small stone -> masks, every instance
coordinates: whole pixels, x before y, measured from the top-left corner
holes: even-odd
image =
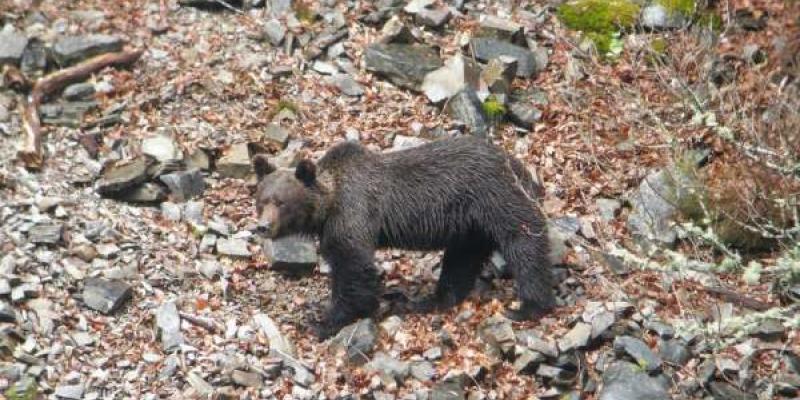
[[[541,364],[536,370],[536,375],[540,377],[544,378],[552,383],[557,382],[562,382],[567,381],[574,377],[574,373],[567,370],[559,367],[546,364]]]
[[[75,63],[96,55],[112,52],[116,52],[122,50],[123,42],[120,38],[113,36],[98,34],[90,34],[88,35],[64,37],[56,42],[53,46],[53,54],[58,63],[62,65],[67,65]]]
[[[465,390],[466,378],[465,374],[456,372],[450,374],[444,378],[444,379],[433,386],[430,396],[430,400],[466,400]]]
[[[13,288],[11,292],[11,298],[12,302],[17,303],[21,302],[26,299],[38,297],[40,289],[39,284],[29,283],[23,283]]]
[[[164,135],[155,135],[142,139],[141,148],[142,153],[150,156],[160,162],[167,162],[182,159],[182,153],[176,143],[171,137]]]
[[[664,323],[660,321],[645,321],[644,327],[649,330],[656,333],[660,338],[665,339],[670,339],[675,336],[675,331],[671,326]]]
[[[217,170],[221,176],[226,177],[244,179],[252,172],[251,162],[248,147],[246,143],[237,143],[230,147],[217,162]]]
[[[691,353],[688,347],[679,340],[675,339],[661,341],[659,348],[659,354],[664,361],[682,367],[691,359]]]
[[[404,381],[410,372],[410,366],[408,362],[401,361],[387,355],[387,354],[378,352],[375,355],[372,360],[363,367],[369,371],[375,371],[388,377],[399,383]]]
[[[523,47],[527,47],[527,43],[525,39],[524,30],[523,26],[515,22],[509,20],[486,14],[479,15],[480,30],[476,36],[491,38],[515,44]]]
[[[95,246],[98,255],[102,257],[107,259],[112,257],[116,255],[120,250],[120,249],[116,244],[112,243],[100,243]]]
[[[708,385],[714,400],[755,400],[759,397],[753,394],[747,393],[727,382],[713,381]]]
[[[405,7],[403,9],[406,13],[411,14],[416,14],[425,10],[433,4],[435,0],[409,0]]]
[[[162,349],[168,353],[178,350],[184,342],[184,338],[180,329],[180,316],[176,305],[174,301],[169,301],[162,304],[156,311],[156,325],[162,345]]]
[[[479,336],[481,340],[487,348],[487,352],[491,355],[497,358],[502,359],[506,358],[513,354],[515,342],[515,336],[510,320],[501,316],[492,316],[482,322],[479,328]]]
[[[363,95],[365,91],[363,86],[352,78],[352,76],[345,74],[336,74],[328,78],[328,82],[335,86],[345,95],[355,97]]]
[[[780,320],[771,318],[762,321],[750,334],[750,335],[766,341],[774,341],[781,340],[785,333],[785,329]]]
[[[448,8],[444,7],[422,10],[416,14],[415,19],[417,23],[433,29],[441,29],[450,19],[452,14]]]
[[[172,201],[183,202],[201,196],[205,189],[205,180],[203,175],[199,169],[193,169],[186,171],[179,171],[159,176],[159,179],[170,189]]]
[[[628,336],[621,336],[614,339],[614,349],[619,354],[626,354],[630,357],[642,368],[651,373],[660,370],[662,362],[660,358],[655,354],[651,350],[642,340]]]
[[[571,350],[586,347],[592,334],[592,326],[589,324],[579,322],[566,334],[558,341],[558,346],[561,352],[566,352]]]
[[[410,372],[411,376],[420,381],[425,382],[431,381],[436,375],[436,370],[432,363],[425,361],[420,361],[416,362],[412,362],[410,368]]]
[[[528,78],[538,72],[536,58],[533,52],[526,48],[495,39],[490,38],[478,37],[471,40],[470,44],[472,53],[479,60],[488,62],[490,60],[502,56],[506,56],[517,60],[517,69],[516,73],[517,77]]]
[[[199,375],[193,371],[191,371],[186,375],[186,380],[197,393],[200,397],[205,398],[209,398],[213,394],[214,390],[212,386],[207,382]]]
[[[167,379],[173,376],[177,370],[178,364],[178,358],[175,354],[171,354],[165,358],[162,368],[157,377],[161,380]]]
[[[64,228],[62,224],[46,223],[41,223],[34,226],[29,230],[28,235],[29,240],[33,243],[40,244],[50,244],[50,245],[59,243],[62,239]]]
[[[43,41],[37,38],[31,38],[28,42],[22,54],[22,57],[20,61],[20,69],[29,79],[41,77],[46,71],[48,64],[48,48]],[[1,60],[0,64],[3,64]]]
[[[603,311],[593,316],[589,322],[592,326],[591,333],[591,339],[593,340],[598,338],[604,333],[613,325],[616,320],[614,312]]]
[[[180,205],[172,202],[163,202],[160,207],[161,212],[165,219],[172,221],[179,222],[182,218],[182,210]]]
[[[312,65],[312,69],[317,72],[324,75],[333,75],[339,72],[338,68],[333,64],[328,62],[316,60]]]
[[[162,186],[150,182],[146,182],[133,188],[120,197],[121,200],[134,203],[159,203],[166,200],[168,193]]]
[[[481,103],[475,91],[469,88],[465,88],[456,94],[448,101],[446,109],[449,114],[456,120],[464,124],[472,135],[483,137],[487,134],[489,129],[488,118],[485,114]]]
[[[231,377],[234,382],[235,383],[240,386],[249,387],[259,389],[264,385],[263,379],[260,374],[252,372],[247,372],[238,370],[234,370]]]
[[[657,3],[653,3],[643,8],[640,17],[640,23],[643,27],[654,30],[678,29],[686,25],[688,20],[684,14],[677,10],[669,10],[664,6]]]
[[[251,254],[246,240],[231,238],[219,238],[216,243],[217,254],[233,257],[249,258]]]
[[[374,350],[377,342],[377,328],[374,322],[370,319],[362,319],[344,328],[332,339],[330,347],[332,350],[338,352],[343,351],[348,363],[354,365],[361,365],[369,361],[370,356]]]
[[[608,222],[614,220],[616,216],[617,211],[621,208],[621,201],[614,199],[599,198],[595,200],[595,204],[599,212],[601,218],[604,222]]]
[[[420,146],[429,142],[428,140],[421,138],[397,134],[393,140],[393,145],[390,151],[396,151],[408,149]]]
[[[427,360],[435,361],[441,358],[443,353],[441,347],[437,346],[435,346],[423,352],[423,357]]]
[[[293,357],[295,353],[294,346],[280,331],[276,323],[270,317],[262,313],[254,315],[253,320],[263,333],[267,337],[269,341],[271,351],[277,352],[282,357]]]
[[[385,23],[381,31],[379,43],[388,44],[392,43],[399,44],[410,44],[415,42],[415,37],[405,24],[396,16]]]
[[[61,385],[57,386],[54,393],[56,397],[63,399],[79,400],[83,399],[84,393],[84,388],[82,384],[78,384],[76,385]]]
[[[262,136],[262,140],[267,143],[274,145],[280,150],[285,149],[289,142],[289,131],[279,125],[274,123],[267,124],[267,126]]]
[[[69,334],[76,346],[81,347],[86,347],[91,346],[95,343],[96,339],[95,337],[87,332],[80,331],[76,331]]]
[[[132,297],[132,290],[131,286],[123,282],[119,281],[108,280],[100,278],[90,278],[85,283],[83,294],[83,302],[90,308],[105,314],[109,314],[121,306],[123,302]]]
[[[286,29],[281,22],[277,19],[273,18],[266,22],[264,26],[264,31],[268,38],[270,42],[273,46],[279,46],[284,39],[286,35]]]
[[[23,35],[9,30],[0,30],[0,66],[5,65],[10,65],[17,66],[19,65],[25,49],[28,44],[28,39]]]
[[[13,307],[7,303],[0,301],[0,322],[14,323],[16,320],[16,313]]]
[[[318,262],[318,258],[315,244],[310,241],[295,237],[288,237],[270,241],[265,241],[264,246],[264,252],[271,264],[271,269],[294,276],[304,276],[311,273]]]
[[[90,83],[77,83],[68,86],[63,90],[63,95],[66,100],[73,101],[82,100],[90,98],[94,95],[95,91],[94,85]]]
[[[199,169],[205,171],[211,171],[211,158],[206,150],[200,148],[196,148],[190,152],[186,158],[186,165],[187,169]]]
[[[523,349],[521,353],[517,355],[516,359],[514,360],[513,367],[517,374],[532,374],[535,369],[543,362],[546,361],[546,357],[542,354],[537,352],[526,349]]]
[[[134,188],[148,179],[147,169],[150,165],[150,161],[145,157],[137,157],[129,161],[117,163],[105,169],[102,174],[96,185],[96,189],[99,194],[106,196],[118,195],[125,191]]]
[[[380,328],[386,333],[388,337],[393,338],[401,330],[403,322],[401,318],[395,315],[393,315],[388,317],[380,323]]]
[[[221,275],[222,271],[221,265],[215,260],[206,260],[198,263],[198,271],[204,276],[208,279],[212,279],[216,277]]]
[[[436,50],[430,46],[398,44],[385,44],[377,43],[369,46],[366,50],[364,57],[366,69],[377,74],[385,77],[397,86],[410,89],[417,90],[425,78],[426,74],[442,66],[442,62]]]
[[[548,357],[553,358],[558,357],[558,349],[555,343],[552,341],[542,339],[540,334],[531,330],[526,330],[517,333],[517,338],[521,345],[525,346],[532,350],[543,354]]]
[[[603,374],[603,388],[600,393],[598,399],[601,400],[639,400],[643,399],[654,400],[666,400],[671,399],[666,388],[663,380],[650,376],[636,365],[626,362],[618,361],[608,367]]]
[[[432,103],[437,103],[446,100],[460,92],[466,87],[478,87],[480,72],[478,65],[471,60],[465,58],[460,54],[456,54],[445,61],[444,66],[426,74],[421,85],[421,89]]]

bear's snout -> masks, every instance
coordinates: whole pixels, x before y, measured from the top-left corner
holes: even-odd
[[[257,234],[270,238],[274,237],[276,235],[278,227],[278,208],[271,204],[270,204],[263,207],[260,211],[255,229]]]

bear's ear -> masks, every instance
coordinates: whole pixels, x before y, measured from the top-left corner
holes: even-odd
[[[303,159],[297,164],[295,172],[295,177],[302,182],[307,186],[311,186],[315,182],[316,178],[316,166],[312,161],[307,159]]]
[[[267,156],[262,154],[257,154],[252,158],[253,167],[256,173],[258,179],[261,180],[265,176],[275,171],[276,167],[269,162]]]

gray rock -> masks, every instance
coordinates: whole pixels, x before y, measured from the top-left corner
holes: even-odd
[[[180,205],[172,202],[163,202],[160,206],[161,212],[164,218],[170,221],[179,222],[182,218],[182,209]]]
[[[390,151],[396,151],[408,149],[423,145],[424,144],[430,142],[427,140],[422,138],[410,136],[402,135],[394,135],[393,145]]]
[[[660,338],[665,339],[671,339],[675,334],[675,330],[671,326],[664,323],[660,321],[653,320],[649,320],[644,323],[644,327],[649,330],[657,334]]]
[[[508,117],[512,122],[520,127],[527,129],[532,129],[535,123],[541,119],[542,113],[538,108],[526,102],[512,101],[507,108],[508,112]]]
[[[561,352],[566,352],[575,349],[586,347],[591,337],[592,329],[592,325],[580,322],[578,322],[573,328],[558,341],[558,346]]]
[[[239,386],[250,387],[258,389],[262,387],[264,383],[263,379],[260,374],[253,372],[247,372],[239,370],[234,370],[231,376],[232,380]]]
[[[12,289],[11,294],[11,298],[12,302],[17,303],[30,298],[38,297],[40,290],[40,285],[33,283],[22,283]]]
[[[22,54],[22,57],[20,63],[20,70],[29,78],[36,78],[43,75],[48,65],[48,49],[43,41],[36,38],[32,38],[28,42]]]
[[[654,400],[666,400],[670,399],[668,389],[665,385],[663,380],[650,376],[639,367],[633,364],[621,361],[618,361],[608,367],[603,374],[603,380],[604,384],[599,396],[599,400],[639,400],[643,399]]]
[[[330,348],[337,352],[344,351],[345,359],[349,364],[356,365],[361,365],[369,361],[369,358],[376,346],[378,334],[377,327],[371,319],[362,319],[354,323],[345,327],[332,339]]]
[[[494,16],[483,14],[479,16],[480,29],[476,36],[491,38],[498,40],[512,43],[522,47],[527,47],[527,43],[522,25],[512,21]]]
[[[289,13],[293,12],[292,7],[292,0],[267,0],[265,3],[265,7],[269,14],[277,17],[284,16]]]
[[[614,313],[609,311],[602,311],[592,316],[591,320],[586,322],[588,322],[591,324],[591,338],[592,340],[596,339],[602,335],[613,325],[616,320]]]
[[[10,65],[17,66],[19,65],[25,49],[28,43],[28,39],[23,35],[16,32],[3,29],[5,30],[0,31],[0,66],[5,65]]]
[[[449,9],[445,7],[441,7],[439,8],[422,10],[415,15],[415,20],[417,23],[433,29],[438,29],[443,27],[448,22],[452,15]]]
[[[523,349],[520,354],[518,354],[513,364],[514,371],[518,374],[532,374],[540,364],[546,361],[546,357],[541,353],[526,349]]]
[[[70,85],[65,88],[63,92],[63,97],[67,100],[71,101],[82,100],[93,97],[95,90],[93,83],[83,83],[78,83]]]
[[[686,26],[689,20],[682,12],[676,10],[674,11],[669,10],[661,4],[653,3],[644,7],[641,12],[640,21],[641,26],[648,29],[657,30],[677,29]]]
[[[483,111],[482,105],[475,91],[469,88],[464,88],[450,99],[447,105],[447,111],[454,119],[463,123],[471,134],[482,137],[487,135],[489,128],[488,118]]]
[[[196,169],[185,171],[180,171],[162,175],[158,178],[170,189],[172,201],[183,202],[202,195],[205,189],[205,180],[203,175],[200,170]]]
[[[28,232],[28,238],[30,242],[38,244],[56,244],[61,242],[63,236],[64,228],[63,224],[55,223],[40,223],[30,228]]]
[[[512,355],[516,341],[514,332],[510,320],[501,316],[492,316],[482,322],[479,328],[479,337],[486,347],[488,354],[499,359],[509,358]]]
[[[127,190],[134,188],[147,180],[148,176],[147,170],[151,162],[145,157],[137,157],[126,162],[118,163],[106,168],[102,174],[96,185],[96,189],[99,194],[106,196],[118,195]]]
[[[213,386],[212,386],[198,374],[194,371],[190,371],[186,376],[186,380],[197,393],[201,398],[209,398],[213,394],[214,390]]]
[[[714,381],[709,384],[709,388],[714,399],[715,400],[755,400],[758,398],[755,394],[747,393],[727,382]]]
[[[466,377],[464,373],[456,373],[446,377],[440,382],[434,385],[430,394],[430,400],[466,400],[466,395],[465,391]]]
[[[162,368],[159,372],[158,377],[161,381],[169,378],[173,376],[177,370],[178,364],[178,358],[175,354],[171,354],[165,358]]]
[[[200,201],[189,201],[185,204],[183,209],[185,216],[186,221],[191,222],[197,224],[201,224],[203,220],[204,203],[201,199]]]
[[[351,76],[347,74],[336,74],[328,78],[328,82],[335,86],[345,95],[355,97],[363,95],[365,91],[363,86],[359,83]]]
[[[608,222],[614,220],[617,212],[621,207],[621,201],[614,199],[598,198],[595,200],[595,204],[599,212],[601,218],[604,222]]]
[[[662,340],[659,345],[659,354],[664,361],[682,367],[690,360],[692,356],[689,348],[678,339]]]
[[[522,345],[527,347],[533,351],[541,353],[550,358],[556,358],[559,354],[557,346],[553,341],[545,340],[542,338],[540,334],[532,330],[526,330],[518,332],[516,335],[518,342]]]
[[[487,91],[483,91],[479,93],[479,97],[484,99],[491,94],[499,101],[504,104],[507,102],[511,89],[511,84],[516,74],[517,60],[510,57],[502,56],[489,61],[481,73],[481,78],[483,85]]]
[[[769,318],[761,321],[755,329],[750,332],[750,335],[766,341],[774,341],[781,340],[785,333],[785,328],[779,319]]]
[[[269,123],[262,135],[262,140],[268,144],[271,144],[275,146],[280,150],[285,149],[288,144],[289,140],[289,131],[279,125],[274,123]]]
[[[57,41],[52,47],[53,55],[58,63],[62,65],[69,65],[81,61],[90,57],[106,53],[120,51],[124,43],[120,37],[98,34],[88,34],[90,35],[73,36],[65,37]]]
[[[479,82],[480,70],[477,64],[473,61],[465,58],[460,54],[456,54],[445,61],[444,66],[429,73],[425,76],[422,84],[421,89],[431,102],[436,103],[449,99],[467,87],[477,88]]]
[[[57,398],[75,400],[79,400],[83,398],[84,394],[84,388],[82,384],[76,384],[74,385],[61,385],[57,386],[54,393]]]
[[[318,262],[318,258],[315,244],[310,241],[295,237],[288,237],[270,241],[265,241],[264,246],[264,252],[271,264],[271,269],[287,274],[295,276],[304,276],[311,273]]]
[[[277,325],[268,315],[261,313],[254,315],[253,320],[265,336],[268,338],[271,351],[277,353],[282,358],[287,356],[294,357],[295,351],[293,344],[281,333]]]
[[[168,192],[161,186],[150,182],[146,182],[133,188],[129,191],[123,194],[119,199],[127,202],[138,203],[158,203],[166,200]]]
[[[13,323],[16,321],[16,313],[13,307],[6,302],[0,301],[0,322]]]
[[[217,254],[233,257],[238,257],[247,258],[251,256],[247,241],[242,239],[234,238],[219,238],[216,243]]]
[[[372,360],[365,365],[364,368],[369,371],[375,371],[394,380],[399,383],[403,382],[410,373],[410,366],[408,362],[398,360],[382,352],[377,352]]]
[[[536,376],[543,378],[552,384],[560,385],[567,383],[575,378],[575,373],[567,370],[567,369],[547,364],[540,364],[536,370]]]
[[[120,307],[124,302],[132,297],[132,287],[126,283],[120,281],[101,279],[103,278],[88,278],[85,283],[83,293],[83,302],[90,308],[105,314],[111,313]]]
[[[382,28],[379,43],[387,44],[391,43],[400,44],[410,44],[415,42],[415,37],[405,24],[397,17],[394,17],[387,21]]]
[[[412,362],[410,366],[410,372],[411,376],[420,381],[425,382],[431,381],[436,375],[436,370],[433,364],[427,361],[419,361],[415,362]]]
[[[655,372],[661,369],[662,361],[656,354],[652,352],[648,345],[641,340],[628,336],[622,336],[615,338],[613,347],[617,354],[626,354],[636,362],[640,367],[649,372]]]
[[[423,353],[423,357],[427,360],[435,361],[441,358],[443,353],[441,347],[437,346],[434,346],[424,352]]]
[[[222,269],[220,264],[215,260],[205,260],[198,263],[197,266],[198,270],[202,275],[208,279],[213,279],[213,278],[222,274]]]
[[[286,35],[286,29],[281,22],[277,19],[271,19],[265,23],[264,27],[264,31],[268,38],[270,42],[273,46],[279,46],[284,39]]]
[[[248,147],[246,143],[238,143],[232,145],[217,162],[217,170],[221,176],[226,177],[244,179],[252,172],[251,162]]]
[[[660,170],[651,173],[645,177],[636,192],[632,194],[630,200],[633,209],[628,218],[627,224],[633,236],[642,240],[647,240],[666,245],[671,245],[677,240],[677,233],[672,223],[678,212],[676,200],[681,193],[676,193],[676,182],[682,182],[688,179],[677,176],[667,170]]]
[[[142,139],[141,148],[142,153],[150,156],[161,163],[182,159],[182,153],[176,143],[171,137],[164,135],[155,135]]]
[[[156,325],[162,345],[162,349],[168,353],[178,350],[184,342],[184,338],[181,331],[180,326],[181,322],[177,307],[174,301],[169,301],[162,304],[156,311]]]
[[[326,75],[331,75],[335,74],[339,72],[338,68],[333,64],[328,62],[316,60],[312,65],[311,68],[315,71],[321,74]]]
[[[200,148],[196,148],[190,152],[186,158],[186,169],[199,169],[205,171],[211,170],[211,158],[209,154],[206,150]]]
[[[486,61],[503,56],[511,57],[517,60],[517,69],[516,74],[518,77],[527,78],[539,72],[537,69],[537,62],[534,53],[526,48],[503,41],[491,38],[479,37],[472,39],[470,43],[472,53],[478,59],[482,61]]]
[[[427,74],[443,65],[437,51],[433,47],[418,45],[394,44],[384,44],[379,43],[368,46],[364,58],[366,69],[388,79],[397,86],[414,90],[418,90]]]

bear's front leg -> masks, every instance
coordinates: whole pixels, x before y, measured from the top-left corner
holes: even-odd
[[[371,316],[378,308],[379,302],[380,280],[373,263],[374,253],[374,247],[351,239],[348,240],[341,238],[323,239],[322,248],[322,254],[331,267],[330,281],[332,294],[329,307],[317,329],[317,335],[321,341],[334,335],[342,328],[362,318]]]

